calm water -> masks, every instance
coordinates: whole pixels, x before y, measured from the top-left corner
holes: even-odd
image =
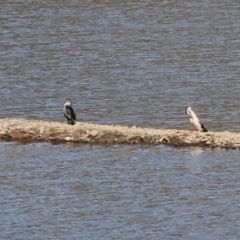
[[[186,106],[191,105],[208,129],[215,131],[240,131],[240,83],[239,79],[240,51],[240,6],[238,1],[162,1],[150,3],[146,1],[21,1],[5,0],[0,5],[0,96],[1,108],[0,117],[20,117],[64,121],[62,109],[66,97],[72,98],[78,119],[89,122],[107,124],[137,125],[147,127],[189,129],[190,123],[184,112]],[[196,148],[176,149],[161,147],[141,147],[115,146],[107,148],[72,145],[56,145],[40,144],[18,145],[14,143],[0,143],[1,156],[0,235],[1,239],[135,239],[240,239],[239,188],[239,152]]]

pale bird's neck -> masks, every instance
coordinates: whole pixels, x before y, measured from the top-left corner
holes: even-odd
[[[69,102],[67,102],[63,105],[66,107],[67,106],[71,106],[71,103]]]

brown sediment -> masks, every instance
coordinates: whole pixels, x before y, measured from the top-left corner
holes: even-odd
[[[165,130],[149,128],[142,128],[134,126],[130,127],[115,125],[102,125],[78,122],[73,126],[68,124],[51,121],[32,120],[22,119],[0,119],[0,139],[9,141],[30,142],[38,142],[42,141],[56,143],[66,142],[98,144],[145,144],[156,145],[163,144],[180,147],[185,146],[204,146],[213,148],[217,147],[229,149],[240,149],[240,133],[224,132],[213,132],[201,133],[185,130],[178,130],[174,129],[170,130]]]

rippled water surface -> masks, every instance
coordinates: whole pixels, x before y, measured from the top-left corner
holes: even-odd
[[[0,3],[0,95],[1,108],[0,118],[18,117],[64,121],[62,109],[66,97],[71,97],[79,120],[96,123],[107,124],[137,125],[147,127],[189,129],[190,123],[184,112],[186,106],[191,105],[206,127],[214,131],[240,131],[239,82],[240,48],[240,6],[238,1],[167,1],[48,1],[21,1],[5,0]],[[239,152],[196,148],[180,148],[128,146],[96,147],[73,145],[56,145],[40,144],[18,145],[14,143],[0,143],[1,174],[0,215],[0,239],[88,239],[92,240],[115,239],[240,239],[239,188]]]
[[[213,150],[197,148],[179,149],[157,146],[150,149],[146,147],[117,146],[109,147],[98,147],[63,145],[52,146],[47,144],[18,145],[14,143],[2,143],[0,148],[1,160],[0,230],[1,236],[7,239],[122,239],[240,239],[239,186],[239,172],[240,164],[238,151]]]
[[[0,5],[0,55],[1,63],[0,70],[1,88],[0,92],[1,110],[1,117],[22,117],[46,119],[63,120],[62,107],[65,97],[71,97],[80,120],[98,123],[115,123],[129,125],[135,124],[163,128],[188,128],[189,124],[184,112],[186,106],[191,105],[209,128],[215,131],[229,130],[239,131],[240,100],[238,95],[240,91],[239,76],[240,50],[240,4],[236,1],[187,1],[183,3],[176,1],[161,1],[153,3],[142,1],[101,1],[30,1],[14,1],[8,0]]]

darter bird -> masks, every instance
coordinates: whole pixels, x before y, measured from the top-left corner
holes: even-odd
[[[67,98],[65,103],[64,106],[64,115],[67,120],[67,123],[73,125],[75,124],[76,119],[76,115],[72,107],[72,103],[71,99]]]
[[[190,116],[190,121],[193,125],[195,129],[196,130],[202,132],[208,132],[208,131],[204,126],[199,120],[198,118],[191,108],[192,107],[188,107],[185,109],[185,113],[189,116]]]

